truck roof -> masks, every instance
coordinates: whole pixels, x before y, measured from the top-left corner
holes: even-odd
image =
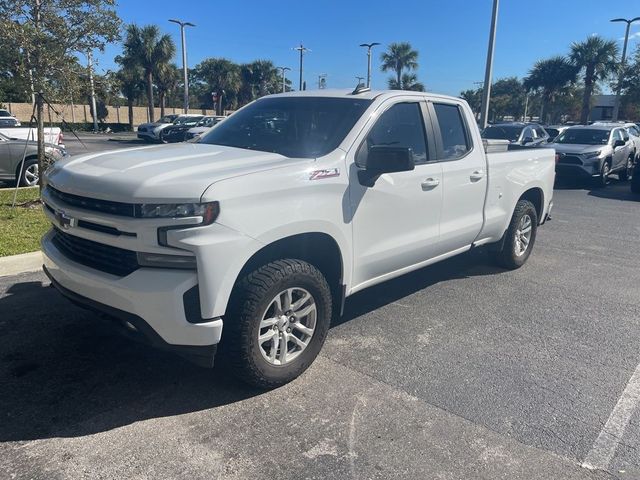
[[[411,96],[422,97],[426,96],[459,101],[465,101],[457,97],[437,94],[429,92],[422,92],[403,90],[369,90],[356,93],[351,89],[318,89],[314,90],[296,91],[269,95],[269,97],[296,97],[300,96],[309,97],[351,98],[375,99],[379,97]]]

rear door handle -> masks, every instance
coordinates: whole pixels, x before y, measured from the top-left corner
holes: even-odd
[[[422,188],[425,189],[431,189],[436,187],[440,184],[440,180],[436,178],[431,177],[426,179],[421,183]]]
[[[481,170],[475,170],[470,176],[470,180],[473,181],[478,181],[484,178],[485,175],[483,171]]]

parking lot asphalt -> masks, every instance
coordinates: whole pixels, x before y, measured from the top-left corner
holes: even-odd
[[[307,373],[286,387],[267,392],[246,388],[220,370],[200,370],[182,359],[121,339],[107,324],[64,300],[40,273],[0,278],[0,477],[24,479],[74,478],[276,478],[543,479],[640,478],[640,412],[633,402],[625,405],[631,418],[603,472],[581,467],[623,395],[640,361],[640,254],[640,199],[628,194],[628,185],[614,181],[602,191],[570,186],[556,188],[553,220],[540,229],[533,254],[523,269],[509,272],[491,266],[484,250],[473,251],[356,294],[347,301],[344,317],[334,322],[321,355]]]

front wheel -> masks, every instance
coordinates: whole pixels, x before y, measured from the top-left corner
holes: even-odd
[[[536,236],[538,223],[538,217],[537,212],[533,204],[527,200],[520,200],[516,205],[512,218],[504,238],[500,249],[494,253],[494,258],[497,264],[508,269],[516,269],[521,267],[526,262],[532,251]]]
[[[38,185],[39,179],[39,168],[37,159],[28,159],[24,161],[20,175],[20,177],[18,180],[19,186],[24,187],[28,187]],[[17,169],[20,170],[20,164]]]
[[[330,288],[321,272],[311,264],[300,260],[285,259],[272,262],[257,269],[247,275],[236,285],[224,323],[224,329],[220,351],[223,362],[229,365],[241,379],[250,384],[262,388],[274,388],[288,383],[304,372],[316,358],[326,338],[332,314],[332,301]]]
[[[604,160],[602,164],[599,175],[595,179],[595,187],[599,188],[603,188],[607,185],[609,180],[609,176],[611,172],[611,166],[608,160]]]

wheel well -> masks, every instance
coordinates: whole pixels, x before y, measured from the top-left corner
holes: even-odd
[[[322,272],[331,288],[335,300],[339,299],[342,294],[341,290],[343,275],[343,264],[341,252],[337,243],[330,235],[318,232],[295,235],[278,240],[264,247],[253,255],[246,263],[239,274],[236,282],[250,272],[271,261],[288,258],[303,260],[313,265]]]
[[[531,202],[534,206],[538,217],[538,221],[542,221],[541,217],[543,210],[543,205],[544,196],[543,191],[539,188],[532,188],[523,193],[519,200],[527,200]]]

